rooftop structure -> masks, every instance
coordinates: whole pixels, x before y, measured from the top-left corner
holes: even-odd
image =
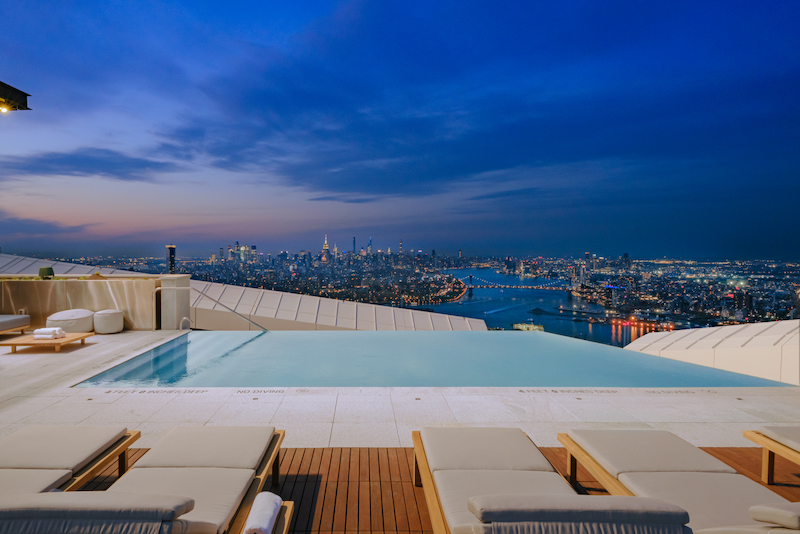
[[[793,384],[800,385],[800,320],[789,320],[708,328],[679,330],[646,334],[627,345],[626,349],[677,360]]]
[[[7,84],[0,82],[0,112],[4,113],[11,110],[31,110],[27,106],[27,97],[30,95]]]
[[[373,330],[484,331],[488,329],[483,320],[432,313],[425,311],[352,302],[299,294],[249,288],[209,282],[191,281],[189,294],[191,323],[194,328],[206,330],[257,330],[261,327],[271,330]],[[153,277],[158,275],[137,273],[124,270],[110,269],[4,254],[0,254],[0,276],[36,276],[41,267],[52,267],[56,276],[84,276],[99,272],[102,276]]]

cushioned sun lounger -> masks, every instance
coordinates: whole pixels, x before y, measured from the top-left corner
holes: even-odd
[[[659,498],[688,510],[691,520],[689,525],[694,531],[739,524],[743,529],[764,525],[750,516],[750,506],[788,502],[780,496],[737,472],[729,466],[667,431],[653,430],[574,430],[564,434],[558,434],[558,439],[568,450],[569,481],[575,483],[577,463],[582,464],[612,495],[631,495]]]
[[[115,533],[204,534],[241,533],[255,497],[263,488],[271,471],[277,480],[279,448],[286,432],[269,427],[193,427],[173,429],[149,451],[123,476],[105,492],[51,493],[0,496],[0,534],[22,532],[69,532],[73,534]],[[284,501],[279,508],[273,534],[287,534],[294,503]]]
[[[273,485],[277,485],[279,474],[279,449],[286,432],[271,427],[181,427],[171,430],[122,477],[106,491],[112,493],[164,493],[194,499],[194,508],[180,517],[182,521],[199,525],[213,524],[217,533],[241,531],[255,496],[263,489],[269,474],[273,474]],[[289,511],[287,504],[283,514]]]
[[[794,426],[765,426],[756,431],[744,431],[744,437],[762,446],[762,481],[766,484],[774,484],[774,466],[776,454],[800,465],[800,427]]]
[[[523,431],[511,428],[425,428],[412,434],[415,451],[415,484],[423,487],[434,534],[514,534],[520,532],[550,534],[565,534],[583,531],[601,534],[608,532],[680,534],[689,518],[685,511],[675,506],[655,500],[623,498],[606,500],[577,495]]]
[[[140,431],[129,431],[124,427],[56,426],[31,426],[22,429],[0,440],[0,495],[43,492],[58,488],[67,491],[73,491],[78,489],[114,462],[118,462],[120,472],[124,473],[127,468],[128,449],[140,436]]]
[[[0,334],[15,332],[19,332],[24,335],[25,333],[25,329],[30,329],[30,315],[0,315]]]
[[[87,534],[211,534],[218,532],[215,524],[184,520],[185,516],[195,508],[195,499],[170,494],[109,492],[72,492],[68,493],[47,493],[0,496],[0,534],[47,534],[54,533]],[[284,501],[272,526],[272,534],[287,534],[294,503]]]

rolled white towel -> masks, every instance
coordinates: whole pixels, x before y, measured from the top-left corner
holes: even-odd
[[[261,492],[254,499],[253,504],[246,520],[244,530],[245,534],[271,534],[273,530],[283,501],[278,495],[268,492]]]
[[[58,335],[65,334],[61,327],[49,327],[47,328],[41,328],[34,330],[33,335],[51,335],[55,334]]]
[[[33,339],[36,340],[51,340],[58,339],[57,335],[55,334],[46,335],[40,334],[34,334]]]

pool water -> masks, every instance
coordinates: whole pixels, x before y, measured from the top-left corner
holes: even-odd
[[[600,344],[542,332],[493,331],[473,332],[381,332],[347,331],[315,332],[280,331],[263,333],[232,331],[193,331],[114,367],[77,385],[81,387],[413,387],[465,387],[469,386],[536,387],[719,387],[787,386],[782,383],[672,360]]]

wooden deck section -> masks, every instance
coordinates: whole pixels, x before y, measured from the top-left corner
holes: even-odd
[[[281,450],[280,466],[281,476],[278,492],[283,499],[296,502],[290,533],[375,533],[422,534],[432,531],[422,488],[413,486],[413,448],[297,448]],[[707,452],[730,465],[742,474],[761,484],[761,448],[702,448]],[[775,484],[768,488],[791,501],[800,502],[800,466],[778,456],[775,469]],[[106,490],[117,478],[116,462],[80,490]],[[540,449],[562,475],[566,475],[566,449],[553,447]],[[604,489],[579,465],[578,480],[587,494],[605,494]],[[129,464],[133,465],[148,449],[129,449]],[[268,479],[265,488],[269,488],[272,481]]]

